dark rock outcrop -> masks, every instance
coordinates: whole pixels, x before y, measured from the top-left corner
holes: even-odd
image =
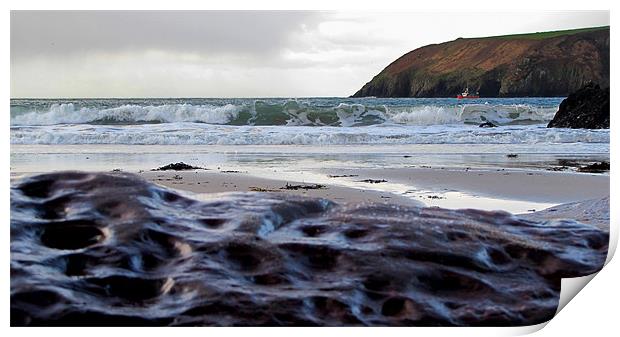
[[[61,172],[27,178],[11,187],[10,301],[11,325],[63,326],[176,325],[270,325],[339,326],[343,325],[468,326],[530,325],[550,320],[557,309],[561,278],[587,275],[601,269],[607,255],[608,231],[573,221],[526,221],[504,212],[409,207],[374,204],[337,205],[326,200],[265,193],[236,193],[202,202],[146,182],[131,174]]]
[[[453,41],[421,47],[406,54],[393,62],[355,93],[352,97],[454,97],[467,87],[473,92],[478,91],[482,97],[518,97],[529,96],[550,97],[565,96],[577,90],[591,80],[604,87],[609,86],[610,70],[610,40],[609,27],[592,28],[564,31],[481,38],[460,38]]]
[[[571,94],[565,99],[561,103],[558,111],[548,125],[549,128],[555,127],[562,128],[576,128],[599,129],[605,129],[610,128],[610,88],[601,89],[599,85],[590,83],[577,91]]]
[[[483,128],[496,127],[498,126],[491,122],[484,122],[479,125],[479,127]]]
[[[167,171],[171,170],[174,171],[195,170],[204,170],[204,168],[190,165],[183,162],[179,162],[177,163],[173,163],[154,169],[151,170],[154,171]]]
[[[580,172],[591,173],[601,173],[606,172],[610,170],[610,163],[605,161],[595,163],[578,168],[579,173]]]

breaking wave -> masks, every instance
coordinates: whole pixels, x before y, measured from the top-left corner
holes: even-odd
[[[41,109],[32,110],[27,107],[12,107],[11,122],[13,126],[71,124],[117,125],[192,122],[221,125],[268,125],[291,126],[333,126],[346,127],[385,124],[420,125],[477,124],[488,122],[498,125],[529,124],[540,124],[550,122],[558,106],[538,106],[526,104],[427,104],[399,105],[346,103],[337,101],[323,102],[305,102],[294,100],[281,100],[273,102],[260,100],[243,100],[232,103],[207,104],[173,103],[155,105],[145,104],[124,104],[112,107],[104,105],[82,106],[78,103],[55,103]]]
[[[557,129],[531,125],[503,126],[495,128],[481,128],[474,126],[437,125],[433,126],[378,125],[365,127],[344,128],[297,126],[284,127],[278,126],[242,126],[216,125],[193,123],[169,123],[153,125],[120,125],[114,126],[92,125],[63,125],[16,127],[11,127],[11,143],[16,144],[136,144],[159,145],[336,145],[359,144],[519,144],[590,143],[609,143],[609,130],[589,130]]]
[[[84,144],[241,145],[276,145],[417,144],[457,144],[480,143],[492,144],[577,143],[609,143],[609,131],[547,129],[546,125],[553,117],[562,98],[493,98],[463,102],[448,98],[419,99],[415,98],[305,98],[301,99],[281,98],[192,98],[186,99],[11,99],[11,144]],[[479,128],[480,123],[490,122],[500,127],[494,128]]]
[[[42,112],[34,111],[12,117],[11,125],[43,125],[66,124],[129,124],[152,123],[165,123],[186,121],[191,122],[199,122],[213,124],[226,124],[238,115],[238,107],[230,104],[222,106],[217,106],[182,104],[153,106],[123,105],[118,107],[101,109],[88,107],[78,108],[72,103],[54,104],[46,111]]]

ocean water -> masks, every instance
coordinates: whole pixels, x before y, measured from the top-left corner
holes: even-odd
[[[547,129],[546,125],[553,117],[562,98],[531,98],[481,99],[462,101],[451,98],[437,99],[395,98],[314,98],[214,99],[12,99],[10,108],[11,122],[10,140],[12,144],[132,144],[155,145],[311,145],[400,144],[539,144],[543,147],[555,144],[573,144],[591,153],[606,153],[609,148],[609,130],[587,130]],[[480,124],[486,122],[497,124],[497,128],[480,128]]]
[[[352,169],[387,169],[421,167],[498,170],[536,170],[563,169],[565,161],[587,163],[609,159],[609,130],[546,129],[562,98],[527,98],[459,100],[454,99],[370,98],[357,99],[341,98],[275,99],[17,99],[11,100],[11,171],[14,177],[38,173],[64,170],[141,172],[179,161],[213,170],[238,170],[257,177],[309,183],[330,184],[397,194],[416,199],[409,191],[421,190],[414,180],[403,184],[360,184],[353,180],[328,178],[327,174]],[[433,193],[442,193],[446,199],[428,201],[447,208],[472,207],[483,209],[502,209],[519,212],[551,206],[551,202],[529,199],[505,201],[486,195],[452,196],[433,189]],[[483,122],[491,122],[499,126],[492,128],[478,127]]]
[[[319,325],[508,325],[530,325],[549,320],[557,310],[561,277],[580,277],[602,269],[609,242],[607,231],[570,219],[542,223],[523,220],[499,209],[517,214],[553,206],[553,201],[479,194],[419,185],[414,178],[372,184],[361,181],[367,176],[332,178],[328,174],[363,168],[440,168],[461,166],[459,172],[467,172],[471,166],[503,175],[510,170],[553,167],[563,160],[609,160],[609,130],[546,129],[561,100],[557,98],[486,99],[461,102],[454,99],[375,99],[315,98],[309,99],[197,99],[11,100],[11,177],[16,179],[11,189],[11,302],[11,325]],[[249,192],[198,196],[142,180],[138,172],[179,161],[217,171],[240,170],[257,177],[367,189],[404,196],[432,207],[421,208],[390,203],[355,204],[277,193]],[[481,129],[478,124],[489,121],[500,126]],[[577,189],[574,198],[583,198]]]

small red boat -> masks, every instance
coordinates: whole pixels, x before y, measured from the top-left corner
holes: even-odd
[[[480,98],[479,93],[477,92],[474,94],[469,93],[468,86],[463,93],[458,95],[457,94],[457,99],[475,99]]]

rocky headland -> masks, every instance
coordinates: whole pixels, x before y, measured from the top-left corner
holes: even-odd
[[[573,30],[479,38],[460,38],[453,41],[425,46],[414,50],[402,56],[393,62],[355,93],[352,97],[454,97],[469,86],[470,92],[479,92],[481,97],[552,97],[565,96],[578,90],[590,81],[598,83],[603,87],[609,86],[610,70],[610,31],[608,26]]]

